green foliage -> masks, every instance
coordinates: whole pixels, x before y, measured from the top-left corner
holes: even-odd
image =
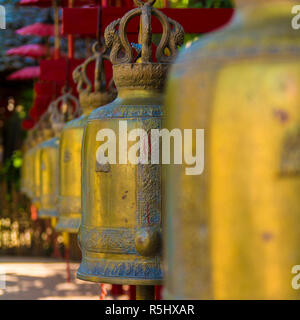
[[[16,150],[13,155],[12,158],[12,164],[14,168],[19,169],[22,165],[22,154],[20,150]]]
[[[0,180],[5,181],[10,185],[13,184],[19,187],[20,173],[20,169],[22,165],[22,154],[20,150],[16,150],[11,157],[5,160],[0,170]]]

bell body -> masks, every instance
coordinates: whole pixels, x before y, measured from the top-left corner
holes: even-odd
[[[95,282],[118,284],[151,285],[160,284],[162,280],[162,273],[160,253],[161,203],[161,170],[160,165],[142,164],[119,164],[119,147],[125,144],[124,135],[120,136],[119,127],[121,121],[127,125],[126,134],[133,129],[142,128],[148,133],[150,129],[161,128],[162,105],[162,94],[146,90],[130,90],[118,88],[118,98],[111,103],[92,112],[88,119],[84,134],[82,158],[82,204],[83,212],[79,235],[79,240],[82,253],[82,261],[76,276],[80,279]],[[100,129],[111,129],[116,135],[116,164],[100,164],[95,157],[101,142],[95,140]],[[128,142],[128,150],[135,143]]]
[[[72,233],[77,233],[79,229],[81,218],[81,154],[83,134],[89,114],[97,107],[107,103],[113,99],[113,95],[107,92],[102,93],[98,92],[91,92],[87,94],[80,93],[80,102],[83,113],[80,117],[66,123],[62,131],[60,139],[59,158],[59,191],[58,204],[59,218],[56,226],[56,230]]]
[[[57,207],[58,185],[58,158],[59,138],[56,137],[42,143],[41,150],[41,164],[40,171],[41,169],[40,200],[40,206],[38,214],[39,218],[52,218],[58,216]]]
[[[32,202],[36,207],[39,211],[40,205],[40,196],[41,176],[41,152],[42,142],[41,142],[35,146],[32,151],[32,156],[33,160],[32,161],[33,165],[32,172],[33,177],[32,190],[33,195],[32,198]]]
[[[179,56],[169,79],[166,103],[167,128],[205,129],[205,167],[203,175],[186,175],[185,166],[171,165],[167,169],[166,200],[164,206],[166,210],[167,235],[165,239],[166,253],[165,257],[167,274],[165,298],[184,299],[300,299],[300,291],[292,288],[292,267],[300,263],[300,230],[298,226],[300,219],[300,162],[299,158],[300,146],[300,43],[299,32],[291,29],[291,1],[262,1],[244,7],[231,26],[198,42]],[[193,151],[197,148],[193,140]]]
[[[81,217],[81,151],[83,132],[87,117],[86,115],[82,115],[82,116],[67,123],[64,127],[61,134],[59,150],[59,191],[58,204],[59,218],[56,227],[56,231],[63,231],[71,233],[77,233],[79,228]]]
[[[27,150],[24,152],[22,165],[21,170],[21,192],[26,195],[28,196],[29,191],[28,186],[29,181],[28,180],[28,164],[29,166],[28,157],[28,150]]]

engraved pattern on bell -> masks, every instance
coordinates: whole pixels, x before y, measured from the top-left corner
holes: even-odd
[[[72,157],[72,155],[70,151],[69,150],[65,150],[64,152],[64,156],[63,159],[65,163],[71,161]]]

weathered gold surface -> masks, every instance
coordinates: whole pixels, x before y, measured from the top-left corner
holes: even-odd
[[[58,177],[57,200],[58,220],[56,226],[56,230],[61,231],[66,231],[66,228],[62,228],[64,225],[64,217],[65,211],[73,213],[71,214],[76,216],[75,217],[71,216],[73,224],[68,224],[69,231],[72,232],[78,228],[78,220],[77,216],[80,209],[80,205],[78,208],[78,199],[67,196],[69,201],[61,201],[62,194],[64,197],[64,190],[62,187],[62,182],[65,182],[68,187],[75,187],[69,185],[69,181],[64,179],[65,169],[61,162],[62,158],[63,163],[67,163],[72,157],[68,152],[61,153],[61,149],[64,148],[65,139],[64,138],[64,128],[69,124],[62,125],[67,121],[75,118],[79,116],[81,112],[80,104],[77,98],[71,94],[71,90],[64,89],[62,95],[52,103],[51,107],[52,109],[52,117],[53,127],[60,132],[60,139],[58,149]],[[70,141],[68,142],[76,145],[76,136],[72,136]],[[79,173],[75,170],[71,173],[75,175]]]
[[[186,176],[184,166],[168,166],[165,203],[167,232],[165,253],[167,275],[165,297],[179,299],[300,299],[300,291],[292,289],[292,266],[300,264],[300,231],[298,224],[300,217],[299,139],[300,117],[299,101],[300,75],[300,33],[291,28],[291,11],[292,1],[255,1],[252,7],[246,5],[229,28],[203,39],[181,54],[171,74],[166,102],[167,128],[205,129],[205,172],[200,176]]]
[[[33,178],[32,189],[32,200],[33,206],[34,204],[38,210],[40,206],[40,190],[41,174],[40,170],[41,166],[40,155],[41,157],[41,151],[42,137],[41,132],[39,132],[40,136],[36,139],[37,143],[37,145],[33,148],[32,153],[32,164],[33,162],[32,171]]]
[[[113,89],[106,91],[106,83],[104,69],[103,65],[104,61],[108,57],[97,51],[97,46],[94,44],[93,49],[94,54],[90,57],[81,65],[76,68],[73,74],[74,79],[77,84],[77,89],[79,93],[80,101],[83,112],[82,116],[67,123],[62,132],[59,153],[59,166],[60,170],[59,183],[59,196],[58,201],[59,219],[55,230],[73,233],[77,233],[79,228],[81,217],[81,152],[83,132],[89,114],[94,108],[110,102],[115,96],[115,91]],[[88,77],[86,71],[92,61],[96,62],[94,88]]]
[[[57,207],[58,197],[58,181],[59,169],[58,154],[60,134],[66,119],[70,118],[79,111],[78,102],[74,96],[72,96],[71,91],[65,88],[61,91],[64,93],[50,104],[47,111],[49,121],[48,137],[52,137],[52,139],[47,140],[41,144],[40,168],[41,172],[40,197],[40,206],[38,214],[40,218],[51,218],[53,228],[56,226],[58,213]]]
[[[106,46],[111,48],[110,59],[113,64],[114,79],[118,90],[118,98],[111,103],[92,112],[88,119],[84,134],[82,156],[82,218],[79,235],[79,240],[82,252],[82,261],[77,274],[78,278],[88,281],[121,284],[150,285],[161,284],[163,276],[161,265],[161,166],[157,164],[120,164],[118,160],[116,164],[98,164],[95,153],[101,144],[96,138],[98,131],[105,128],[113,130],[116,135],[116,140],[117,160],[119,157],[119,148],[124,142],[119,143],[119,121],[127,121],[127,133],[133,129],[143,129],[149,134],[151,129],[161,128],[163,90],[166,74],[176,50],[168,57],[164,56],[162,47],[173,44],[174,37],[170,32],[169,20],[160,12],[150,6],[156,1],[149,1],[145,4],[135,1],[140,7],[127,13],[124,17],[113,22],[106,28],[105,35]],[[141,15],[140,33],[139,40],[142,45],[141,56],[141,63],[135,63],[134,55],[126,37],[126,27],[132,17]],[[157,63],[152,63],[151,26],[151,14],[158,17],[163,26],[162,39],[157,52]],[[153,296],[153,288],[146,288],[142,287],[140,293],[141,298]],[[183,36],[183,29],[178,26],[178,46]],[[136,142],[128,142],[128,150],[132,145]],[[123,49],[125,54],[120,56]]]
[[[59,193],[58,204],[59,216],[58,223],[55,230],[77,233],[80,224],[81,212],[81,172],[80,168],[81,162],[81,147],[84,121],[86,116],[82,115],[79,119],[75,119],[65,125],[61,135],[59,151]]]
[[[28,195],[31,199],[34,206],[35,205],[38,210],[40,206],[40,194],[41,178],[41,174],[40,170],[41,166],[40,159],[42,142],[49,139],[53,134],[49,120],[50,114],[47,110],[41,117],[39,121],[35,126],[30,134],[30,143],[29,150],[27,151],[29,159],[28,162]]]

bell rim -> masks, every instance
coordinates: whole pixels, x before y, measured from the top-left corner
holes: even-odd
[[[163,283],[163,279],[154,279],[156,280],[151,279],[145,280],[147,279],[142,279],[134,278],[136,279],[120,278],[102,277],[91,275],[87,275],[78,271],[77,270],[76,276],[78,279],[95,283],[119,284],[122,285],[162,285]]]
[[[78,233],[81,221],[81,217],[72,218],[66,217],[61,217],[59,214],[58,216],[58,221],[56,225],[55,230],[60,232],[64,232],[77,234]],[[76,226],[74,226],[74,223],[76,223]]]
[[[58,216],[58,212],[54,209],[40,209],[38,213],[38,217],[41,218],[57,218]]]

